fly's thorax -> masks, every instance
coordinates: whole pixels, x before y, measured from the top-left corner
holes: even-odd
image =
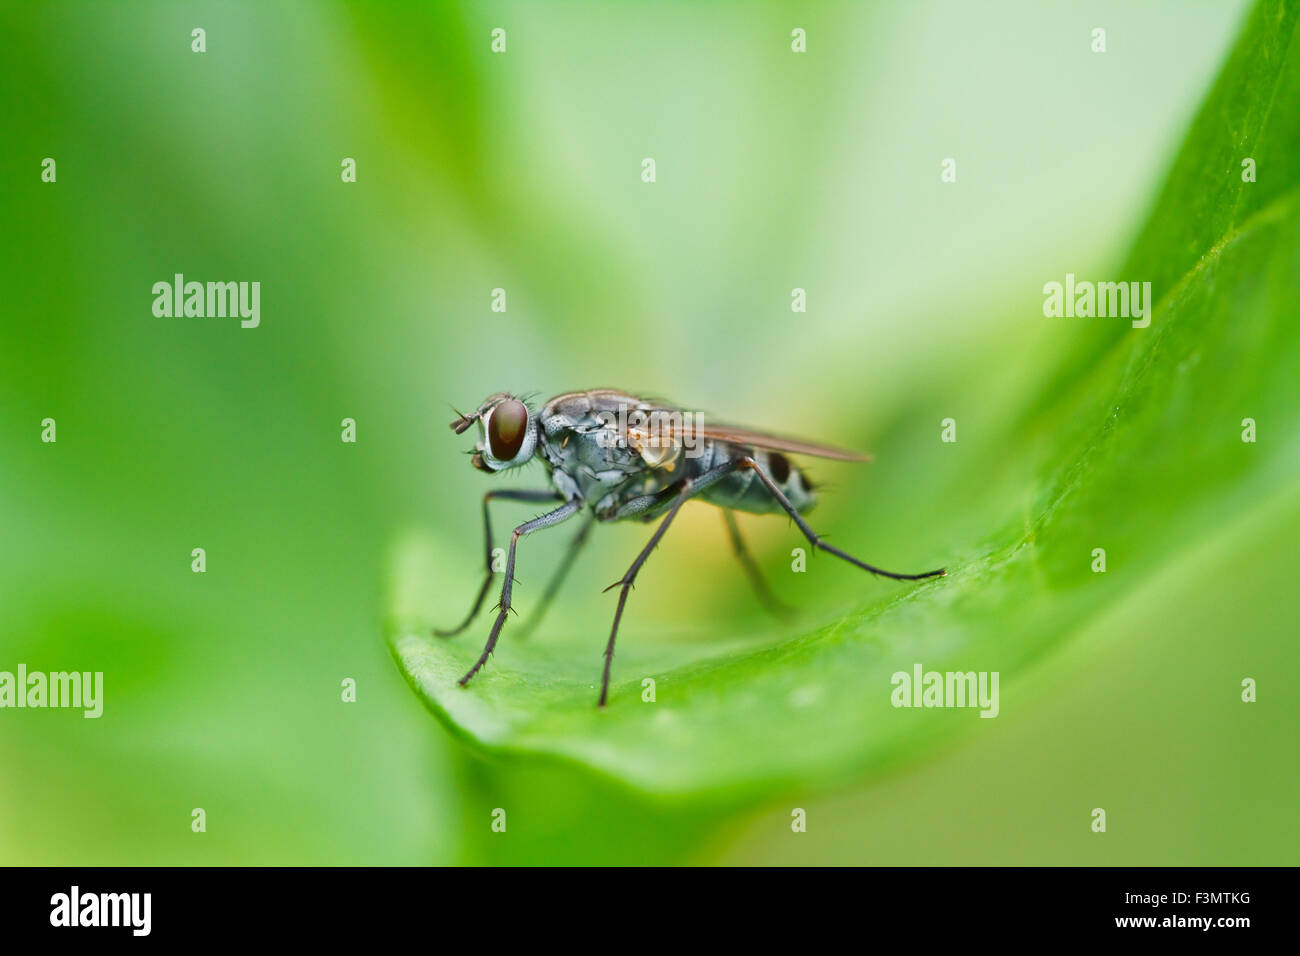
[[[553,420],[543,430],[541,441],[542,454],[552,470],[552,481],[563,494],[575,493],[591,502],[601,499],[611,491],[625,486],[646,471],[645,465],[632,450],[605,442],[599,433],[581,423],[567,424]]]
[[[630,472],[642,466],[637,449],[631,446],[621,428],[629,403],[638,401],[630,396],[606,390],[571,393],[554,398],[542,408],[538,415],[544,443],[548,446],[548,457],[559,467],[586,468],[598,473],[614,470]]]
[[[672,475],[675,480],[682,477],[684,460],[700,458],[706,438],[702,433],[700,414],[640,398],[619,390],[599,388],[562,394],[548,401],[538,413],[542,431],[549,441],[567,451],[570,443],[591,437],[596,443],[579,449],[579,462],[603,475],[615,470],[631,473],[641,468]]]

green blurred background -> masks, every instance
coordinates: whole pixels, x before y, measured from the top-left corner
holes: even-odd
[[[1200,748],[1228,748],[1245,776],[1278,737],[1216,738],[1214,714],[1188,715],[1176,691],[1219,665],[1217,638],[1287,580],[1297,508],[1207,535],[1045,666],[1067,674],[1035,703],[873,779],[792,795],[828,826],[791,839],[787,794],[705,810],[666,806],[566,764],[482,757],[447,734],[406,687],[383,642],[385,576],[395,540],[429,535],[446,570],[444,619],[459,620],[478,580],[480,495],[486,486],[446,422],[497,389],[540,393],[611,384],[877,453],[870,471],[825,464],[813,472],[833,487],[816,518],[839,544],[892,567],[926,567],[981,535],[1015,495],[1014,482],[962,469],[987,457],[975,437],[1014,417],[1070,348],[1074,327],[1041,320],[1041,283],[1069,271],[1100,276],[1120,263],[1245,14],[1240,2],[950,3],[5,4],[0,19],[3,433],[0,668],[104,670],[107,702],[98,722],[71,711],[0,711],[0,863],[181,864],[552,862],[1245,863],[1288,804],[1279,790],[1264,811],[1234,770],[1197,760]],[[722,617],[764,628],[713,514],[693,508],[640,580],[631,641],[687,635]],[[645,537],[642,526],[601,530],[547,624],[591,633],[593,677],[612,608],[596,591],[616,578]],[[243,331],[235,320],[154,318],[150,287],[179,271],[196,280],[260,280],[262,327]],[[778,591],[804,605],[846,600],[852,577],[780,575],[796,539],[783,520],[743,523]],[[1112,804],[1165,822],[1103,845],[1045,808],[1073,798],[1085,816],[1099,786]],[[933,491],[957,482],[990,499],[930,526]],[[1136,715],[1162,714],[1185,732],[1157,749],[1130,731]],[[568,534],[529,547],[524,604]],[[944,415],[957,414],[971,450],[946,455],[933,438]],[[514,806],[508,839],[488,831],[488,812]],[[1107,54],[1089,52],[1092,27],[1108,29]],[[958,183],[940,183],[939,162],[957,157]],[[43,418],[58,420],[58,444],[38,441]],[[808,31],[808,54],[789,52],[794,26]],[[792,288],[808,290],[808,313],[790,313]],[[357,444],[339,442],[343,417],[357,420]],[[56,185],[39,181],[45,156],[58,160]],[[190,573],[193,547],[206,548],[208,572]],[[489,32],[507,29],[507,53],[491,53]],[[358,182],[340,182],[342,158],[356,158]],[[191,833],[191,808],[207,810],[207,833]],[[642,158],[657,160],[657,183],[640,182]],[[207,53],[191,53],[192,28],[206,29]],[[489,310],[495,287],[507,289],[508,312]],[[339,701],[346,677],[358,683],[356,704]],[[536,487],[537,469],[504,482]]]

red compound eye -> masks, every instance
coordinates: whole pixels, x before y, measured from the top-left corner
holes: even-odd
[[[499,461],[510,461],[517,455],[523,444],[527,432],[528,418],[527,408],[522,402],[511,399],[502,402],[493,408],[489,416],[487,427],[487,437],[490,454]]]

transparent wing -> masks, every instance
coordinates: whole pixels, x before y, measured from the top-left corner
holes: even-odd
[[[712,440],[761,448],[765,450],[785,452],[841,461],[864,462],[872,460],[870,455],[789,437],[732,426],[714,426],[703,424],[694,433]]]
[[[627,427],[627,436],[635,445],[678,444],[684,438],[691,440],[704,439],[738,445],[841,461],[858,462],[870,461],[872,456],[833,446],[733,425],[712,423],[701,413],[688,411],[663,403],[642,402],[640,410],[648,418]]]

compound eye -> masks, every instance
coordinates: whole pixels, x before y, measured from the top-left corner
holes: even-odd
[[[504,401],[495,406],[490,413],[487,424],[487,437],[489,450],[493,458],[503,462],[512,460],[520,451],[527,433],[528,417],[527,407],[521,402],[513,399]]]

